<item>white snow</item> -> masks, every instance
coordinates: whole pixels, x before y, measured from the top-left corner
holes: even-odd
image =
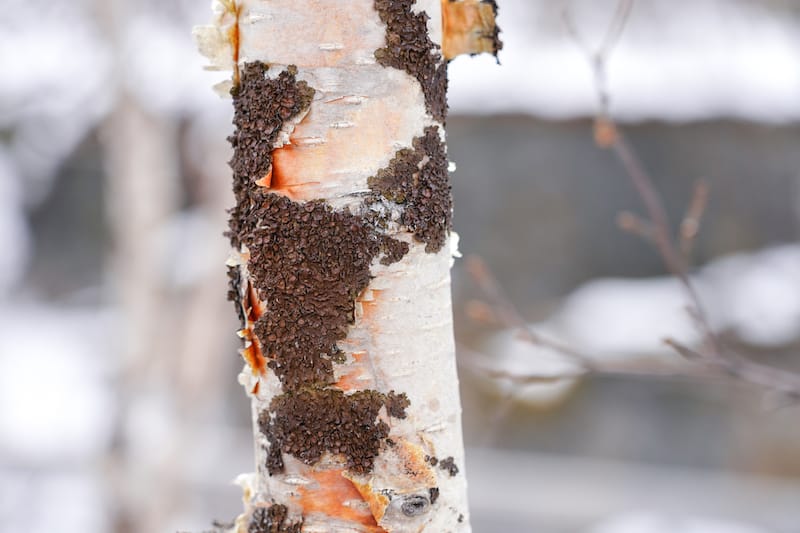
[[[635,358],[645,354],[657,354],[672,351],[663,344],[663,339],[670,337],[682,343],[691,345],[696,343],[700,337],[695,326],[686,311],[688,300],[682,291],[679,282],[671,277],[650,279],[601,279],[592,281],[580,287],[569,296],[559,312],[552,319],[556,329],[569,338],[570,345],[581,351],[606,360]]]
[[[767,249],[753,254],[738,254],[715,261],[701,272],[701,279],[708,281],[714,296],[709,301],[718,328],[731,330],[743,341],[762,348],[772,348],[786,345],[800,338],[800,245],[786,245]]]
[[[0,457],[14,457],[17,461],[36,463],[87,459],[104,453],[110,441],[115,405],[113,394],[108,384],[111,363],[103,359],[116,357],[109,312],[96,309],[62,308],[45,304],[14,301],[0,307],[0,423]]]
[[[684,517],[670,516],[653,512],[639,511],[610,518],[587,530],[587,533],[769,533],[766,529],[733,521],[702,517]]]
[[[657,362],[661,364],[681,364],[683,359],[662,342],[668,337],[688,346],[698,346],[702,338],[687,312],[688,299],[679,283],[671,277],[640,279],[598,279],[586,283],[567,296],[559,310],[546,320],[530,326],[548,338],[579,352],[589,360],[599,364],[630,362]],[[741,253],[717,259],[697,272],[692,279],[715,331],[731,333],[744,343],[760,349],[778,348],[800,340],[800,245],[788,244],[750,253]],[[495,367],[507,372],[521,375],[552,376],[572,370],[574,363],[552,349],[532,344],[510,331],[503,331],[488,341],[484,350]],[[549,404],[557,401],[571,389],[572,380],[566,379],[561,382],[532,383],[518,387],[513,395],[521,401],[536,404]],[[496,386],[510,392],[508,383],[500,380]]]
[[[738,0],[701,0],[677,3],[669,0],[636,1],[627,25],[607,64],[607,74],[613,116],[626,120],[664,119],[669,120],[694,120],[722,116],[772,122],[790,121],[800,119],[800,29],[796,20],[755,3]],[[455,113],[523,112],[550,118],[569,118],[595,114],[597,105],[592,74],[586,55],[564,28],[560,10],[563,2],[506,0],[501,3],[498,20],[505,45],[499,56],[502,66],[497,66],[491,57],[459,58],[451,64],[449,89],[451,109]],[[616,2],[571,1],[576,30],[589,48],[597,48]]]
[[[101,483],[92,473],[84,471],[50,472],[45,476],[36,475],[31,472],[7,470],[0,475],[0,520],[3,526],[3,531],[10,533],[86,533],[112,531],[108,518],[109,505]]]

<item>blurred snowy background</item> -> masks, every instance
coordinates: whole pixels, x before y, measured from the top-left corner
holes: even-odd
[[[209,20],[208,2],[191,0],[5,0],[0,18],[0,394],[0,531],[14,532],[110,533],[203,531],[213,519],[230,520],[240,509],[238,489],[227,482],[252,467],[248,405],[235,380],[239,367],[234,313],[225,299],[225,208],[230,206],[227,135],[232,130],[230,102],[216,97],[210,88],[222,75],[205,72],[190,36],[191,27]],[[501,0],[500,22],[505,43],[500,67],[490,58],[460,58],[451,65],[448,134],[462,252],[482,255],[532,325],[604,361],[681,362],[659,342],[667,334],[692,345],[699,338],[684,314],[681,293],[649,246],[615,228],[618,211],[641,209],[613,156],[593,146],[590,126],[596,100],[590,68],[560,20],[561,1]],[[751,389],[719,381],[605,377],[520,388],[487,379],[465,364],[462,375],[471,494],[476,532],[687,533],[798,533],[800,524],[800,407],[773,408]],[[697,244],[694,278],[716,328],[749,356],[785,369],[800,368],[800,4],[792,0],[638,0],[608,67],[611,110],[656,178],[673,221],[681,217],[696,178],[711,184],[711,202]],[[457,338],[465,353],[482,353],[497,367],[519,372],[562,373],[567,363],[504,332],[470,322],[463,309],[480,294],[458,263],[454,275]],[[614,9],[611,0],[571,1],[575,25],[588,42],[601,38]]]

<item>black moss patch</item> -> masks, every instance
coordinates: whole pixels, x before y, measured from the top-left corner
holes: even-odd
[[[398,151],[388,165],[368,180],[369,187],[381,196],[403,206],[400,223],[413,233],[416,240],[426,243],[426,252],[434,253],[441,250],[452,227],[452,198],[445,144],[440,139],[438,126],[429,126],[424,131],[424,135],[413,140],[413,149],[403,149]]]
[[[446,92],[447,88],[447,65],[439,51],[440,46],[431,41],[428,35],[427,21],[430,17],[425,12],[415,13],[411,9],[417,0],[375,0],[375,8],[378,12],[381,20],[386,26],[386,46],[375,51],[375,57],[381,65],[403,70],[418,80],[421,86],[428,111],[435,120],[444,122],[447,110]]]
[[[447,471],[451,477],[453,477],[458,474],[459,470],[454,461],[454,458],[451,456],[439,461],[439,467],[443,470]]]
[[[272,400],[269,411],[263,411],[259,417],[259,427],[270,443],[267,467],[271,475],[283,471],[281,452],[289,454],[310,465],[318,461],[325,452],[344,455],[347,460],[347,468],[358,473],[368,472],[372,469],[374,460],[388,436],[389,426],[377,417],[381,406],[397,402],[397,394],[392,401],[388,396],[371,390],[359,391],[346,395],[341,390],[329,389],[304,389],[297,392],[289,392],[276,397]]]
[[[430,503],[433,504],[436,502],[440,494],[440,491],[438,487],[433,487],[429,489],[429,495]]]
[[[286,506],[278,504],[274,504],[267,508],[260,507],[255,509],[248,527],[248,533],[301,533],[303,522],[287,523],[288,510]]]
[[[286,121],[309,107],[315,92],[307,83],[296,79],[296,67],[291,66],[273,79],[265,77],[269,66],[260,62],[246,63],[241,71],[240,83],[231,90],[234,101],[234,117],[235,133],[228,138],[234,152],[230,165],[234,174],[234,191],[237,205],[231,210],[228,235],[234,247],[238,248],[242,225],[253,218],[253,210],[258,208],[259,198],[262,194],[254,182],[263,177],[271,167],[273,147],[280,131]]]

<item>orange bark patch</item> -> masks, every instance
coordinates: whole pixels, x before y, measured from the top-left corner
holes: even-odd
[[[494,8],[490,3],[477,0],[467,0],[456,2],[449,0],[442,0],[443,38],[442,48],[445,59],[450,60],[461,54],[496,53],[499,46],[496,36],[495,15]]]
[[[373,491],[373,487],[368,483],[361,483],[355,480],[350,480],[356,489],[357,489],[361,496],[368,504],[373,517],[376,522],[380,522],[384,515],[387,507],[390,501],[388,497],[383,494]]]
[[[242,352],[242,356],[251,368],[254,375],[261,376],[265,375],[266,371],[266,358],[264,357],[257,340],[253,340]]]
[[[364,351],[351,353],[354,360],[352,364],[356,367],[351,371],[341,376],[336,383],[335,386],[344,391],[357,390],[363,388],[364,380],[360,378],[364,375],[363,360],[369,355]]]
[[[247,325],[244,332],[245,341],[249,341],[249,345],[242,351],[242,356],[251,368],[254,375],[261,376],[265,375],[267,367],[267,362],[262,350],[260,342],[253,332],[253,324],[263,315],[264,307],[252,285],[248,283],[248,288],[245,305],[247,313]],[[252,394],[256,394],[255,390]]]
[[[264,306],[257,294],[255,289],[252,284],[248,284],[248,302],[249,304],[248,319],[253,322],[259,319],[264,314]]]
[[[354,522],[370,533],[386,533],[384,529],[379,527],[369,507],[358,505],[365,501],[361,494],[350,480],[343,476],[344,469],[332,469],[306,473],[316,482],[299,488],[298,502],[303,510],[303,515],[316,512],[342,520]]]
[[[239,20],[241,12],[241,6],[235,0],[231,0],[228,2],[224,3],[226,9],[234,15],[235,21],[228,31],[228,39],[232,47],[233,71],[233,82],[234,86],[239,85],[240,75],[238,62],[239,62],[240,35]]]
[[[285,195],[294,200],[304,200],[311,199],[314,194],[304,194],[302,189],[310,186],[319,185],[319,181],[300,178],[302,176],[314,176],[314,169],[308,166],[314,167],[314,162],[318,161],[320,165],[327,164],[327,161],[321,161],[313,155],[321,155],[312,151],[299,149],[291,144],[288,144],[272,151],[272,166],[268,174],[264,179],[270,189]]]
[[[379,306],[379,300],[384,290],[372,289],[370,299],[363,299],[359,300],[361,304],[364,319],[371,322],[375,317],[375,315]]]
[[[401,465],[400,471],[405,473],[405,479],[409,482],[411,487],[418,486],[434,486],[436,482],[436,476],[425,459],[425,452],[418,446],[405,440],[400,440],[397,444],[394,449]]]

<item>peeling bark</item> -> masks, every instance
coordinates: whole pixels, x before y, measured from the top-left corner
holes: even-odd
[[[442,4],[443,12],[444,37],[442,47],[444,56],[448,61],[462,54],[471,54],[490,53],[496,55],[502,47],[502,43],[499,39],[499,29],[496,24],[497,4],[494,0],[462,0],[458,1],[444,0]]]
[[[339,0],[219,0],[213,25],[195,30],[199,43],[215,68],[234,70],[231,88],[235,109],[232,165],[236,198],[230,221],[229,295],[241,320],[242,354],[247,364],[239,377],[253,403],[257,472],[240,480],[245,492],[245,511],[236,521],[235,531],[469,532],[451,313],[449,271],[455,246],[450,231],[452,209],[443,126],[446,110],[446,59],[442,54],[443,14],[440,0],[357,0],[344,7]],[[447,456],[438,469],[431,457]]]

